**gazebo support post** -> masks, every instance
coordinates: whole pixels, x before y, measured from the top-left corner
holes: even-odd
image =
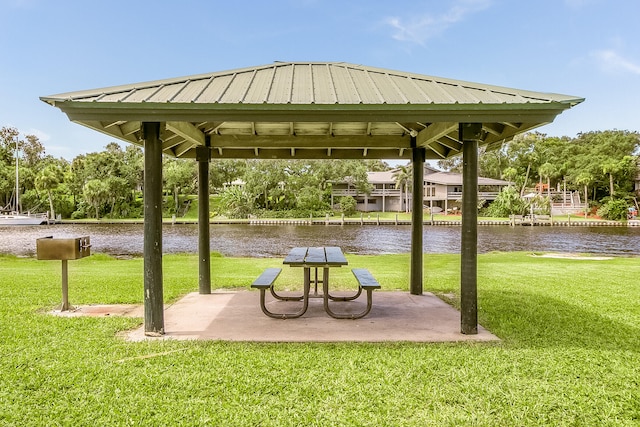
[[[461,255],[461,333],[466,334],[478,334],[477,297],[477,215],[478,193],[478,141],[482,135],[482,123],[459,123],[459,138],[463,145],[463,176]]]
[[[414,295],[421,295],[423,292],[423,219],[424,165],[426,154],[426,150],[421,147],[416,147],[412,149],[412,179],[413,183],[412,204],[412,223],[411,258],[410,293]],[[415,138],[412,138],[412,145],[415,145]]]
[[[144,307],[145,335],[155,336],[164,334],[163,276],[162,265],[162,146],[160,136],[160,122],[143,122],[142,127],[142,133],[144,141],[144,273]]]
[[[196,150],[196,158],[199,167],[198,184],[198,198],[199,202],[198,213],[199,235],[198,245],[199,257],[199,294],[211,294],[210,265],[210,235],[209,212],[209,171],[210,153],[208,147],[198,147]]]

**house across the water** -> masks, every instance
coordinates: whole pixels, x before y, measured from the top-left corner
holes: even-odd
[[[398,170],[380,172],[368,172],[368,180],[372,187],[372,191],[368,195],[361,192],[348,182],[333,183],[332,194],[332,205],[338,202],[338,198],[344,196],[353,196],[357,202],[357,210],[365,212],[375,211],[386,212],[398,212],[410,210],[412,199],[411,192],[407,192],[397,184],[397,178]],[[462,201],[462,174],[450,172],[443,172],[425,165],[424,172],[424,206],[438,212],[442,211],[446,212],[460,209]],[[495,200],[502,187],[509,185],[507,181],[478,177],[478,184],[479,190],[478,197],[488,202]]]

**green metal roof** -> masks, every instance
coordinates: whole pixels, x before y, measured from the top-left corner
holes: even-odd
[[[278,62],[269,65],[41,97],[43,101],[60,108],[71,120],[128,142],[139,144],[141,121],[164,122],[163,149],[166,154],[181,157],[195,157],[195,147],[206,145],[212,147],[212,157],[267,158],[409,158],[412,136],[416,137],[417,145],[427,147],[427,158],[445,158],[459,153],[458,122],[482,123],[485,131],[484,143],[498,143],[520,133],[550,122],[563,111],[583,101],[578,97],[520,90],[337,62]]]

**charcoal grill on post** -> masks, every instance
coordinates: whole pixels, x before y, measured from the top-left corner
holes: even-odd
[[[90,255],[90,240],[89,236],[78,237],[74,238],[53,238],[53,235],[36,239],[37,260],[62,260],[62,303],[60,309],[62,311],[66,311],[71,309],[68,298],[68,260],[74,260],[86,257]]]

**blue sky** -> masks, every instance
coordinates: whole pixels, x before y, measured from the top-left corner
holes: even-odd
[[[574,136],[580,132],[610,129],[640,130],[640,0],[260,0],[249,1],[143,0],[0,0],[0,59],[0,126],[11,126],[39,136],[49,154],[70,159],[78,154],[99,151],[113,139],[70,122],[64,114],[40,101],[38,96],[238,68],[281,61],[340,61],[515,88],[586,97],[586,102],[560,115],[555,122],[538,130],[552,136]]]

